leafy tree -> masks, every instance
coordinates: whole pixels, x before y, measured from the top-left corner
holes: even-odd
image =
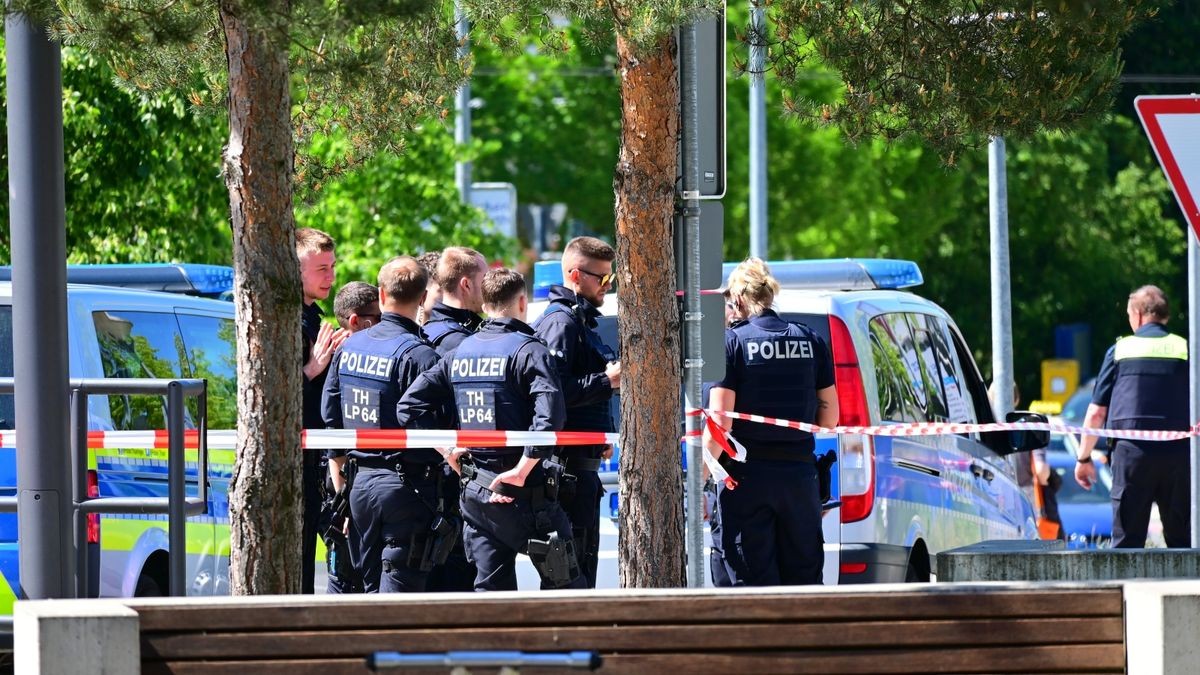
[[[333,169],[360,163],[379,147],[392,147],[417,120],[442,111],[442,102],[462,74],[450,22],[438,4],[428,0],[373,0],[336,4],[312,0],[199,0],[164,4],[147,0],[135,0],[117,5],[86,0],[21,0],[9,6],[50,27],[54,36],[67,44],[79,44],[108,58],[120,82],[132,89],[185,91],[194,105],[228,105],[229,133],[221,166],[230,201],[238,335],[238,449],[230,494],[231,538],[231,588],[234,594],[299,591],[301,486],[299,441],[301,376],[295,356],[300,350],[300,283],[294,245],[293,200],[297,152],[314,137],[345,130],[351,150]],[[301,164],[305,180],[320,182],[327,174],[323,165]]]

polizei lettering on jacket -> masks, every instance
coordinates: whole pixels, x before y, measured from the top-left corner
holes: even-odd
[[[505,377],[508,356],[485,356],[475,357],[467,356],[460,358],[454,358],[451,367],[451,377],[455,379],[472,379],[481,378],[496,379]]]
[[[339,372],[346,374],[350,374],[375,378],[387,378],[391,370],[394,359],[390,357],[354,352],[347,352],[342,354],[339,364]]]
[[[751,340],[746,343],[746,357],[748,363],[785,359],[813,359],[813,349],[811,341],[792,338],[784,338],[782,339],[760,340]]]

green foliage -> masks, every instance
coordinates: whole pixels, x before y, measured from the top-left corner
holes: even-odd
[[[144,262],[175,261],[229,263],[230,257],[227,192],[220,174],[220,154],[226,132],[221,120],[196,117],[181,97],[168,93],[152,94],[128,92],[113,86],[113,72],[92,54],[70,46],[64,49],[62,61],[67,239],[68,259],[72,262]],[[0,229],[0,260],[9,261],[8,228]],[[7,146],[0,147],[0,180],[7,184]],[[7,222],[9,200],[0,201],[0,216]]]
[[[953,164],[957,154],[991,134],[1024,139],[1042,130],[1061,130],[1102,116],[1110,109],[1121,66],[1119,41],[1148,13],[1149,0],[1089,0],[1085,2],[1027,2],[1014,9],[1012,2],[963,0],[901,0],[867,3],[850,0],[777,0],[772,8],[778,32],[770,56],[779,79],[790,87],[808,71],[801,67],[815,57],[838,74],[845,86],[836,98],[814,98],[799,90],[785,99],[785,108],[809,120],[838,127],[852,143],[874,135],[891,140],[909,133],[917,134]]]

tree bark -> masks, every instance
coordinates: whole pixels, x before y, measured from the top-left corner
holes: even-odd
[[[249,20],[238,0],[221,0],[218,8],[226,42],[229,79],[229,141],[223,164],[230,199],[235,271],[234,298],[237,319],[238,437],[235,465],[229,492],[231,535],[230,588],[234,595],[296,593],[300,592],[301,524],[302,504],[300,438],[301,402],[301,293],[293,211],[293,143],[287,43],[258,24],[264,14],[286,18],[290,4],[282,0]]]
[[[673,35],[662,38],[649,53],[639,54],[620,36],[617,42],[622,101],[622,142],[614,182],[620,304],[619,319],[622,362],[620,490],[620,578],[622,587],[680,587],[686,585],[680,428],[680,337],[672,236],[679,135],[676,45]]]

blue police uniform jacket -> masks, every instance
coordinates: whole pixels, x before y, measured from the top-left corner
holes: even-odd
[[[454,404],[458,428],[468,430],[539,431],[556,431],[562,429],[565,417],[565,405],[549,352],[543,343],[534,336],[532,328],[518,319],[502,318],[486,321],[477,333],[465,339],[453,353],[417,379],[396,406],[396,417],[402,424],[428,416],[447,403]],[[472,450],[474,454],[493,455],[513,454],[521,451],[514,448],[481,448]],[[526,447],[523,452],[526,456],[543,458],[549,456],[552,447]]]
[[[610,407],[613,390],[605,371],[608,363],[616,359],[615,352],[605,344],[595,330],[600,311],[587,300],[564,286],[552,285],[549,291],[549,304],[544,313],[534,324],[535,333],[549,348],[564,393],[567,409],[566,429],[574,431],[594,431],[613,432],[615,427]]]
[[[418,325],[412,320],[395,313],[384,312],[380,323],[349,336],[339,349],[327,378],[322,407],[324,422],[331,428],[362,429],[389,429],[402,428],[396,418],[396,403],[407,388],[418,376],[438,363],[439,356],[421,335]],[[399,461],[401,457],[408,462],[438,462],[442,458],[434,449],[410,449],[392,452],[350,451],[349,456],[359,459],[381,459],[385,461]],[[424,428],[438,428],[438,419],[432,417]]]
[[[1093,404],[1108,407],[1106,422],[1108,428],[1116,430],[1187,430],[1189,426],[1189,384],[1188,347],[1186,339],[1168,332],[1161,323],[1149,323],[1138,328],[1132,336],[1122,338],[1107,352],[1093,392]],[[1180,441],[1144,443],[1138,446],[1148,450],[1187,449],[1187,439]]]
[[[771,309],[735,324],[726,330],[725,344],[727,365],[725,378],[713,385],[736,392],[735,411],[811,423],[816,421],[817,391],[834,385],[833,366],[829,351],[823,340],[806,326],[784,321]],[[731,434],[747,448],[751,460],[755,449],[796,452],[797,457],[811,456],[815,444],[812,434],[800,430],[734,419]]]
[[[444,356],[458,347],[463,340],[477,331],[483,320],[477,313],[467,309],[451,307],[438,301],[430,310],[430,316],[422,327],[425,337],[434,347],[440,356]]]

